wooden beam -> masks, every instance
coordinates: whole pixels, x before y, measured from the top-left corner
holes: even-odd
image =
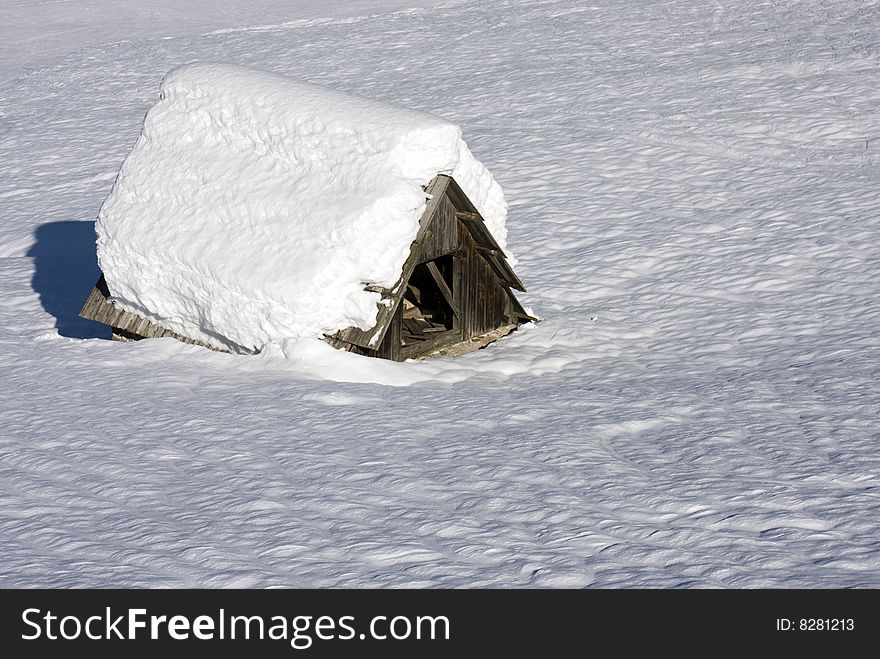
[[[460,311],[457,305],[453,299],[453,294],[446,283],[435,262],[430,260],[426,265],[435,282],[455,315],[460,316]]]
[[[459,342],[461,340],[459,331],[454,330],[449,330],[441,333],[437,333],[429,339],[416,343],[404,346],[401,350],[401,360],[412,358],[417,358],[421,356],[426,356],[441,347]]]
[[[110,301],[110,292],[105,279],[102,273],[80,313],[81,317],[108,325],[113,329],[113,339],[132,341],[141,338],[153,338],[172,337],[184,343],[198,345],[220,352],[237,352],[249,354],[256,354],[256,350],[245,348],[229,342],[229,348],[218,348],[205,342],[187,337],[176,333],[134,313],[122,310]]]
[[[452,178],[447,191],[447,194],[456,207],[455,215],[468,230],[477,245],[495,251],[492,253],[481,251],[481,254],[501,279],[505,281],[512,287],[524,292],[526,289],[507,261],[504,253],[486,226],[482,217],[476,208]]]
[[[418,321],[412,318],[403,318],[402,322],[407,331],[415,338],[425,335],[418,323]]]
[[[372,284],[364,284],[364,291],[378,293],[384,298],[389,298],[393,295],[390,289],[380,286]]]
[[[513,312],[513,316],[526,322],[537,322],[540,320],[537,318],[524,313],[517,312]]]

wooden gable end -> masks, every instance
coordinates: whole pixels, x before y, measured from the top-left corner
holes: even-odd
[[[421,255],[422,244],[432,223],[432,219],[445,198],[445,193],[452,178],[444,175],[438,175],[427,185],[426,192],[431,196],[421,217],[417,236],[411,246],[409,255],[403,266],[401,277],[391,290],[385,291],[379,290],[383,297],[379,304],[376,324],[370,329],[365,331],[354,327],[340,330],[329,337],[347,343],[374,350],[378,349],[382,342],[405,292],[406,285]],[[368,285],[368,290],[376,290]]]
[[[526,290],[506,260],[506,256],[487,228],[481,215],[454,180],[447,175],[439,175],[425,188],[431,197],[421,219],[418,233],[398,281],[390,291],[367,286],[367,289],[383,293],[375,326],[367,331],[349,327],[325,338],[334,346],[363,354],[397,360],[429,355],[438,350],[456,354],[480,347],[513,330],[521,323],[536,320],[527,314],[510,289]],[[432,314],[422,314],[409,303],[425,287],[433,289],[426,294],[435,298]],[[431,318],[440,310],[443,319]]]

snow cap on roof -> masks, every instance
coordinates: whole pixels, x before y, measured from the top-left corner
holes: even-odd
[[[97,223],[99,263],[116,304],[183,335],[220,347],[260,348],[275,341],[313,337],[353,325],[366,330],[375,324],[379,294],[364,291],[365,283],[388,287],[397,283],[427,201],[423,188],[437,173],[451,174],[481,213],[494,236],[504,248],[506,207],[501,189],[486,168],[472,156],[457,126],[438,118],[303,83],[282,76],[225,64],[194,64],[173,70],[162,80],[160,100],[148,111],[140,138],[124,162],[111,192],[101,209]]]

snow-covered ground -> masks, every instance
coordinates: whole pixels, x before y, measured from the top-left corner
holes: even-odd
[[[206,8],[183,22],[147,16],[133,27],[93,0],[99,18],[85,18],[67,4],[4,3],[4,32],[34,39],[1,65],[0,102],[0,584],[7,586],[880,586],[880,455],[878,451],[880,311],[880,160],[880,7],[863,1],[658,3],[504,0],[446,3],[365,0],[341,17],[326,3],[268,3],[271,21],[245,12],[221,21]],[[476,354],[416,364],[395,364],[338,354],[229,356],[163,339],[126,345],[109,342],[107,329],[76,318],[96,275],[93,221],[168,69],[196,59],[246,64],[443,117],[462,126],[471,148],[501,182],[509,202],[508,240],[529,291],[521,299],[545,319]],[[84,22],[87,39],[64,45],[65,10]]]
[[[244,26],[275,25],[319,19],[367,16],[373,13],[386,13],[395,9],[438,5],[438,0],[349,0],[333,3],[310,0],[142,0],[122,2],[110,0],[4,0],[0,5],[0,80],[33,71],[61,55],[92,46],[121,41],[135,41],[223,30],[234,30]],[[446,0],[449,5],[456,0]]]

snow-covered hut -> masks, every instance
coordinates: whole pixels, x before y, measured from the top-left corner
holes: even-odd
[[[246,68],[222,64],[193,64],[174,70],[162,81],[160,99],[146,115],[141,136],[125,161],[97,219],[97,253],[102,276],[80,315],[112,326],[115,339],[168,336],[220,350],[254,353],[269,343],[317,337],[351,352],[397,360],[463,352],[485,345],[531,320],[510,289],[525,290],[504,253],[506,206],[500,186],[469,151],[457,126],[437,118]]]

